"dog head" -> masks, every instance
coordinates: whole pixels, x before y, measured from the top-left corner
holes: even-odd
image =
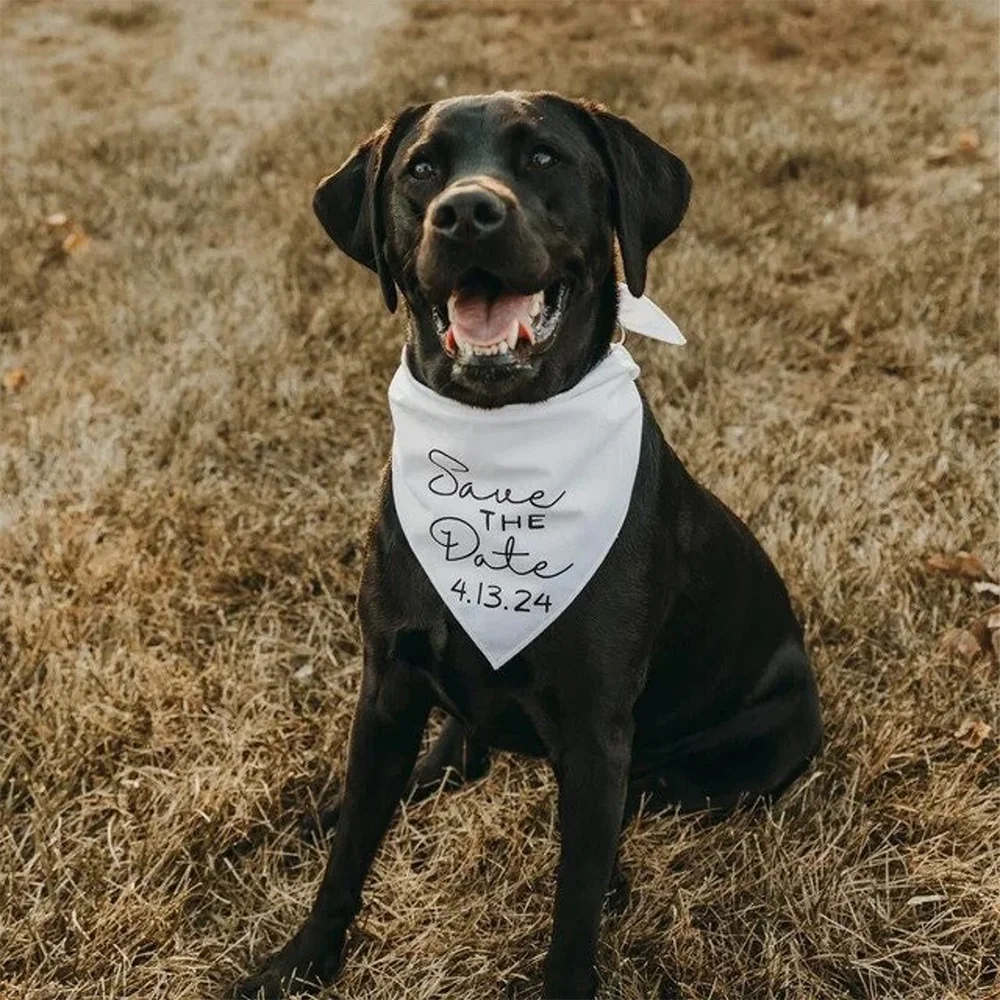
[[[442,395],[480,406],[537,401],[570,387],[601,359],[612,337],[617,309],[613,241],[617,237],[626,282],[633,295],[643,294],[648,254],[679,225],[689,200],[690,178],[682,162],[627,121],[594,104],[568,100],[552,93],[514,93],[460,97],[408,108],[365,140],[337,171],[320,181],[313,206],[327,233],[343,251],[378,274],[386,306],[394,312],[400,290],[411,317],[412,336],[409,360],[415,376]]]

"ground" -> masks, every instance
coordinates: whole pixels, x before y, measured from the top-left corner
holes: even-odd
[[[692,470],[750,523],[788,581],[818,670],[828,736],[824,753],[778,808],[712,825],[699,817],[644,817],[625,833],[622,856],[631,896],[606,914],[599,959],[603,998],[942,1000],[1000,996],[1000,766],[996,733],[998,669],[988,630],[997,567],[998,45],[995,7],[944,2],[366,3],[7,2],[2,18],[2,527],[0,552],[0,992],[6,1000],[203,1000],[214,996],[302,920],[322,869],[323,848],[300,837],[297,826],[339,783],[361,662],[355,609],[362,541],[390,437],[385,395],[405,328],[381,309],[376,280],[331,248],[309,209],[312,187],[368,131],[405,103],[470,91],[539,86],[603,100],[683,157],[695,178],[693,205],[680,231],[653,257],[649,290],[689,336],[683,351],[631,338],[646,391],[670,441]],[[557,852],[553,781],[545,766],[501,755],[483,783],[405,810],[379,857],[333,998],[537,997]]]

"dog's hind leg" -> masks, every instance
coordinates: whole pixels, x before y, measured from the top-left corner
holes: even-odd
[[[490,763],[488,748],[470,735],[461,722],[452,716],[448,716],[438,737],[427,754],[418,761],[407,785],[406,798],[410,801],[419,801],[433,793],[442,785],[448,789],[456,788],[467,782],[478,780],[488,772]]]
[[[677,808],[682,812],[707,811],[718,819],[742,804],[776,800],[803,771],[822,744],[822,730],[817,689],[803,648],[790,639],[773,654],[749,704],[709,728],[693,733],[648,755],[635,754],[633,759],[641,762],[630,777],[626,814],[634,813],[644,796],[648,813]]]
[[[453,716],[448,716],[438,736],[427,753],[418,761],[408,781],[403,797],[404,801],[417,802],[430,796],[442,787],[450,790],[485,776],[489,769],[490,761],[488,748],[469,734],[461,722]],[[324,833],[336,827],[341,809],[341,797],[339,794],[332,804],[322,811],[316,821],[305,821],[303,831]]]

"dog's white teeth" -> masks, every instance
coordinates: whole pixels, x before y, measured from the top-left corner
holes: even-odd
[[[474,352],[473,346],[468,342],[461,338],[456,338],[457,340],[459,351],[463,358],[467,358],[472,356]]]
[[[503,342],[505,349],[513,350],[516,346],[519,339],[520,321],[516,319],[511,322]]]
[[[533,323],[540,314],[544,306],[544,292],[539,292],[534,294],[530,312],[530,317]]]

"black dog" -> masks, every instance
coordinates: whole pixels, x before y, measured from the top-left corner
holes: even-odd
[[[485,773],[490,746],[549,758],[558,780],[561,847],[551,943],[544,968],[544,995],[552,999],[595,996],[595,945],[620,831],[643,798],[654,808],[731,810],[739,801],[777,796],[803,769],[822,741],[817,690],[785,587],[767,556],[741,521],[685,472],[644,401],[641,453],[626,520],[606,558],[579,596],[545,631],[496,672],[440,600],[402,534],[387,475],[365,562],[359,602],[366,660],[351,736],[346,782],[330,862],[304,927],[234,995],[278,997],[288,986],[330,981],[338,971],[346,932],[359,907],[365,875],[402,795],[437,785],[448,775],[464,781]],[[599,107],[544,93],[501,93],[411,107],[371,136],[316,191],[313,207],[330,237],[346,254],[377,272],[387,307],[393,311],[402,292],[411,322],[405,361],[416,380],[447,397],[483,408],[544,400],[574,385],[608,353],[616,322],[615,236],[628,286],[635,296],[643,292],[648,254],[678,226],[689,202],[690,178],[682,162],[627,122]],[[444,306],[457,295],[488,310],[505,297],[542,293],[549,332],[543,341],[525,328],[502,354],[462,351],[449,330]],[[450,715],[437,744],[415,768],[422,732],[434,705]]]

